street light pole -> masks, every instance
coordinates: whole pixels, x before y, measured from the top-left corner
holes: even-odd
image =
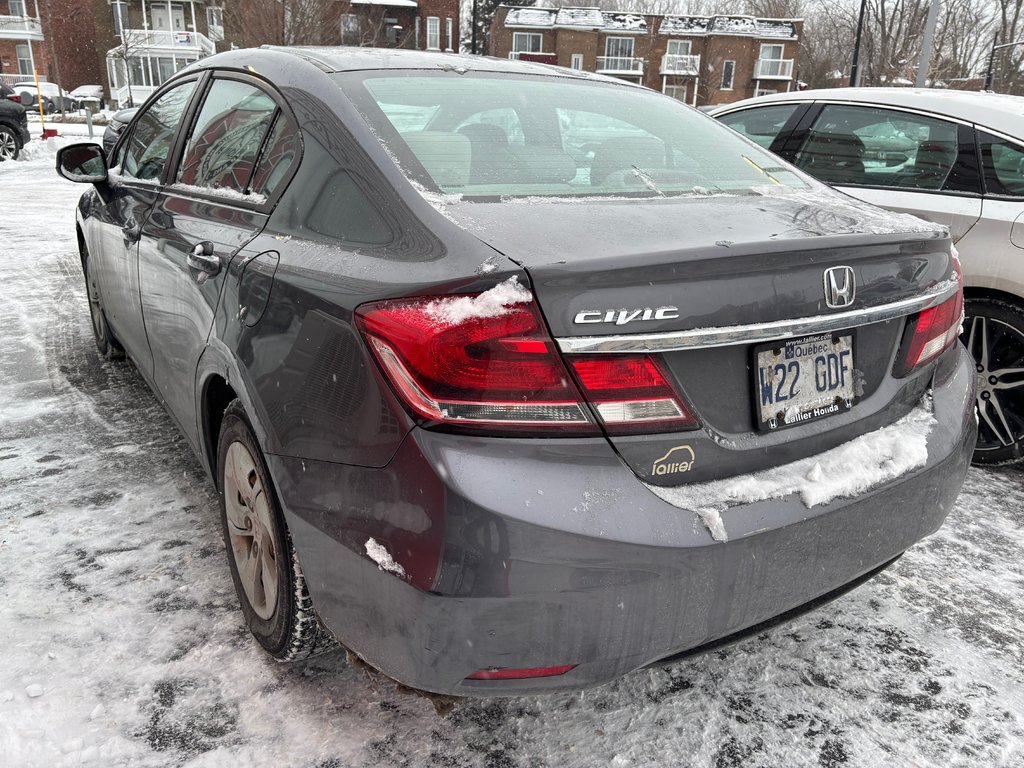
[[[472,0],[472,12],[471,35],[471,53],[475,55],[477,52],[477,21],[478,17],[477,4],[477,0]]]
[[[859,63],[862,34],[866,9],[867,0],[861,0],[852,61],[851,66],[849,86],[852,87],[859,85]]]
[[[1024,40],[1001,44],[997,44],[998,40],[998,34],[997,34],[990,53],[986,75],[983,90],[989,91],[992,90],[994,75],[994,60],[997,49],[998,50],[1024,44]]]
[[[919,60],[918,70],[915,85],[919,88],[923,88],[927,85],[926,81],[932,54],[932,43],[939,10],[940,0],[932,0],[926,22],[921,53]]]

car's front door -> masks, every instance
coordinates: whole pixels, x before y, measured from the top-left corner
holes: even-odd
[[[871,105],[845,104],[824,104],[797,148],[787,144],[787,159],[814,176],[861,200],[896,211],[909,213],[948,227],[955,242],[964,237],[980,218],[982,210],[981,189],[972,127],[927,115]]]
[[[280,162],[281,153],[274,149],[284,130],[293,130],[277,104],[257,80],[240,75],[224,75],[211,78],[184,145],[181,159],[172,170],[172,182],[163,190],[143,228],[139,259],[142,302],[146,329],[153,352],[153,380],[160,395],[188,438],[198,445],[195,380],[198,361],[207,344],[220,294],[231,262],[240,249],[263,229],[269,214],[267,179],[281,177],[279,170],[266,165]]]
[[[157,198],[167,159],[171,153],[176,132],[198,80],[192,79],[181,83],[162,94],[140,114],[130,133],[113,153],[110,180],[101,197],[102,203],[96,210],[89,245],[90,275],[96,283],[109,325],[136,364],[148,377],[152,367],[152,356],[144,326],[139,290],[138,255],[141,232]]]

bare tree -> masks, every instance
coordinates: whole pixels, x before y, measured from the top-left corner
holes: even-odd
[[[263,44],[288,45],[315,45],[324,43],[324,30],[340,23],[334,0],[237,0],[226,5],[225,10],[230,28],[241,31],[239,35],[244,46],[257,46]]]
[[[139,30],[122,30],[119,45],[109,51],[108,56],[116,60],[115,67],[124,75],[128,93],[128,105],[135,106],[132,90],[131,59],[138,59],[147,45],[147,32]],[[119,108],[125,106],[118,104]]]

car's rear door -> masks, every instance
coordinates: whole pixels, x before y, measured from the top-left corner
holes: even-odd
[[[238,74],[215,74],[209,81],[188,131],[181,141],[180,158],[143,229],[140,253],[140,280],[145,327],[153,353],[153,380],[165,404],[190,440],[196,441],[195,372],[211,329],[219,297],[231,263],[239,250],[262,230],[283,185],[281,181],[297,154],[281,148],[298,145],[294,124],[268,86],[258,79]]]
[[[994,289],[1024,297],[1024,143],[991,132],[979,126],[977,133],[985,187],[981,219],[959,246],[963,257],[971,260],[966,276],[969,285]]]
[[[965,236],[981,217],[982,200],[976,150],[971,126],[912,111],[855,103],[828,103],[817,106],[807,131],[786,145],[783,156],[817,178],[861,200],[893,210],[912,214],[948,227],[955,243]]]

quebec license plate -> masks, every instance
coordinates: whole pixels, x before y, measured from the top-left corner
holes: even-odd
[[[774,430],[831,416],[849,410],[855,404],[853,333],[842,334],[826,334],[766,344],[755,348],[754,386],[756,415],[759,429]]]

